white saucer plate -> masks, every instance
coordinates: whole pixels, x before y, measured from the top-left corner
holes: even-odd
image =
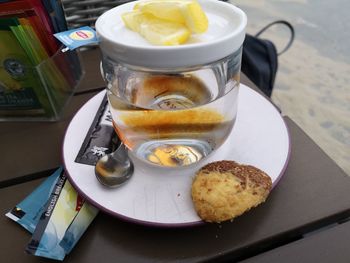
[[[241,84],[239,92],[237,118],[236,123],[227,141],[215,152],[208,158],[199,163],[188,168],[184,168],[171,170],[163,168],[155,168],[137,160],[131,156],[135,164],[135,171],[129,182],[119,188],[111,189],[104,187],[96,179],[94,173],[94,166],[77,163],[74,161],[103,98],[106,91],[101,92],[91,99],[80,109],[72,120],[66,132],[63,145],[63,158],[66,171],[71,183],[75,186],[76,190],[91,203],[103,211],[119,218],[137,223],[154,226],[173,227],[191,226],[203,223],[195,212],[191,197],[191,186],[195,171],[207,163],[220,160],[233,160],[239,163],[252,165],[266,172],[271,177],[274,187],[278,182],[284,172],[288,163],[290,154],[290,139],[288,130],[283,118],[277,108],[257,92],[246,86]]]

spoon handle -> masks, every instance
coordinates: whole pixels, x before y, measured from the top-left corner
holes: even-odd
[[[114,159],[120,161],[118,162],[124,163],[128,161],[129,160],[127,152],[127,148],[126,147],[122,142],[118,147],[113,153],[112,155]]]

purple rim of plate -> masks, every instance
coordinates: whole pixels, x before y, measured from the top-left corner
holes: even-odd
[[[167,223],[153,222],[142,220],[137,219],[120,214],[105,207],[91,198],[80,189],[73,179],[66,167],[66,162],[64,156],[64,151],[63,147],[66,140],[67,133],[71,124],[71,122],[65,131],[61,154],[65,171],[68,178],[70,182],[80,195],[84,197],[90,203],[97,208],[105,213],[109,214],[126,222],[130,223],[134,223],[142,225],[151,227],[172,228],[188,227],[192,227],[209,224],[201,220],[192,222],[184,223]],[[256,93],[274,107],[281,117],[285,126],[287,132],[288,138],[288,151],[286,160],[279,174],[275,180],[272,185],[272,191],[279,182],[286,170],[290,159],[291,153],[291,142],[290,133],[289,129],[285,120],[281,114],[277,106],[270,102],[267,98],[251,88],[246,85],[242,84],[247,88]],[[104,90],[94,96],[87,101],[75,114],[71,121],[72,122],[79,113],[82,108],[87,104],[96,96],[102,92],[106,92]]]
[[[281,110],[273,103],[266,97],[262,95],[258,92],[254,90],[246,85],[244,85],[252,91],[256,93],[274,107],[276,111],[278,111],[281,118],[282,119],[287,132],[288,140],[288,151],[286,160],[283,167],[282,168],[280,173],[275,180],[272,185],[272,190],[276,186],[284,174],[287,168],[291,155],[291,142],[290,131],[288,126],[286,122],[281,113]]]

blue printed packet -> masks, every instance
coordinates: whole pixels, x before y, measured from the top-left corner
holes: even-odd
[[[79,196],[67,179],[63,168],[59,168],[29,195],[5,215],[18,223],[33,235],[26,249],[29,254],[59,260],[63,260],[65,255],[69,254],[98,213],[98,209],[91,205]]]
[[[66,254],[70,252],[97,214],[98,210],[86,202],[79,195],[67,179],[65,173],[61,173],[53,190],[49,201],[44,211],[41,216],[30,241],[27,246],[26,252],[33,255],[59,260],[63,260]]]
[[[42,214],[46,207],[48,201],[58,179],[63,170],[64,169],[60,168],[57,170],[42,183],[29,195],[23,200],[19,203],[10,211],[5,215],[9,218],[13,220],[29,231],[31,233],[33,233],[38,222]]]
[[[78,28],[65,31],[54,34],[55,37],[66,46],[66,48],[62,50],[64,52],[68,50],[73,50],[79,47],[89,45],[98,44],[99,40],[96,34],[95,30],[88,26]]]

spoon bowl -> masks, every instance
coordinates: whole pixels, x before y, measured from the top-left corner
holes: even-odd
[[[129,159],[125,145],[121,143],[115,151],[109,154],[104,155],[96,164],[95,169],[95,173],[96,177],[101,184],[108,187],[113,188],[117,187],[127,182],[131,177],[134,171],[134,166],[131,160]]]

